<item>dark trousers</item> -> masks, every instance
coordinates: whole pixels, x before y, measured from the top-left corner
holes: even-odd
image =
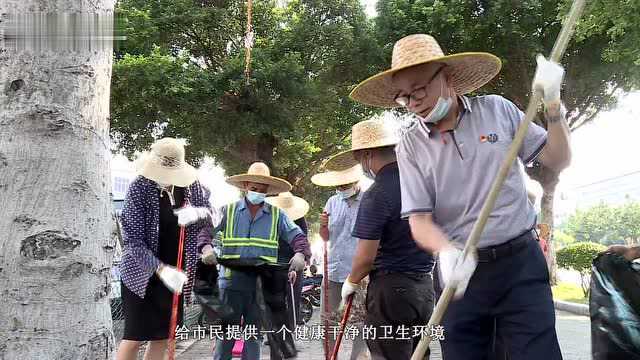
[[[503,339],[496,332],[495,319],[494,322],[494,329],[492,337],[489,343],[487,360],[509,360],[511,359],[508,355]],[[433,270],[434,278],[435,303],[437,302],[444,289],[440,283],[439,268],[437,260]],[[443,359],[444,360],[444,355],[442,355]]]
[[[419,336],[414,337],[414,326],[425,326],[433,311],[434,295],[432,278],[430,273],[420,274],[386,273],[375,272],[370,275],[370,281],[367,291],[366,304],[367,312],[366,321],[367,325],[376,327],[376,339],[366,340],[373,359],[390,359],[397,360],[410,359],[414,349],[420,340]],[[405,327],[409,329],[407,337],[404,331]],[[393,339],[381,339],[384,337],[390,337]]]
[[[250,267],[236,267],[232,271],[254,274],[257,278],[255,290],[237,291],[222,289],[223,300],[234,308],[234,317],[230,318],[226,325],[236,325],[240,323],[240,317],[245,316],[245,324],[257,325],[258,329],[262,329],[266,332],[269,343],[271,360],[277,360],[297,356],[293,338],[293,330],[287,326],[288,320],[286,300],[288,285],[288,271],[286,266],[262,265]],[[230,353],[233,346],[233,341],[225,341],[222,350],[218,351],[221,355],[215,358],[224,359],[230,358]]]
[[[268,331],[267,336],[269,343],[271,360],[279,360],[296,356],[297,352],[295,348],[292,329],[287,326],[289,317],[287,313],[286,294],[289,290],[287,269],[281,269],[270,266],[263,266],[258,271],[259,277],[262,290],[261,293],[264,297],[264,302],[266,306],[266,313],[264,327]]]
[[[445,360],[486,360],[495,332],[502,340],[511,358],[521,360],[537,359],[558,360],[562,359],[555,329],[555,314],[546,262],[537,242],[530,236],[524,247],[515,253],[489,262],[480,262],[462,299],[450,303],[443,319],[445,341],[441,342]]]

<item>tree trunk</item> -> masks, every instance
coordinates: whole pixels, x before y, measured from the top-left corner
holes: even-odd
[[[111,235],[109,112],[109,96],[112,55],[111,45],[102,43],[102,48],[46,51],[34,51],[34,41],[43,44],[44,38],[26,39],[26,50],[7,48],[0,51],[0,208],[0,292],[3,303],[0,309],[0,359],[111,359],[114,348],[109,303],[111,259],[115,248],[114,239]],[[105,11],[112,15],[114,1],[2,0],[0,14],[14,13],[26,15],[33,11],[54,14]],[[84,32],[76,31],[75,35],[88,36],[86,31],[98,29],[90,26]],[[78,22],[72,21],[62,25],[83,26]]]
[[[542,222],[548,224],[550,227],[549,237],[547,241],[548,253],[547,263],[550,277],[550,282],[553,286],[557,284],[557,273],[556,252],[554,244],[553,230],[554,228],[554,207],[553,209],[555,190],[557,183],[552,183],[550,184],[543,184],[543,194],[541,204],[541,212]]]
[[[547,243],[548,247],[548,256],[547,261],[550,277],[550,283],[554,286],[557,282],[557,272],[556,253],[554,245],[553,231],[554,227],[554,202],[555,190],[559,181],[559,174],[545,167],[541,164],[538,164],[531,168],[527,168],[527,172],[531,178],[541,184],[543,191],[543,195],[541,201],[541,217],[540,222],[548,224],[550,228],[549,238]]]
[[[270,134],[263,134],[259,136],[249,136],[242,138],[238,145],[234,146],[234,150],[242,167],[242,171],[246,171],[249,165],[254,162],[259,161],[263,162],[272,168],[273,158],[273,152],[277,141]]]

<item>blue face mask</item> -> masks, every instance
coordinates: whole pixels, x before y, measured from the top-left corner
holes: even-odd
[[[444,84],[442,89],[441,87],[441,93],[436,104],[431,111],[426,117],[422,118],[423,123],[436,123],[443,119],[449,112],[453,103],[453,99],[450,96],[446,98],[442,96],[444,96]]]
[[[423,122],[428,123],[436,123],[443,119],[449,112],[451,108],[452,103],[452,99],[450,97],[446,99],[440,96],[436,104],[430,113],[426,117],[422,119]]]
[[[252,204],[254,205],[258,205],[264,202],[265,198],[266,198],[266,194],[250,191],[248,191],[246,195],[247,200]]]

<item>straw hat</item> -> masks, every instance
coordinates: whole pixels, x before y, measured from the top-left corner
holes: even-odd
[[[450,70],[452,85],[458,95],[462,95],[473,91],[483,86],[497,75],[501,67],[501,62],[499,58],[491,54],[482,52],[468,52],[449,55],[445,56],[438,43],[433,37],[423,34],[413,34],[405,37],[396,42],[393,49],[391,69],[384,71],[369,78],[362,82],[351,92],[350,97],[356,101],[364,104],[387,108],[400,107],[394,100],[399,90],[392,85],[392,76],[398,71],[418,65],[434,62],[445,64]]]
[[[350,168],[358,164],[353,155],[353,151],[384,147],[396,145],[399,141],[398,129],[392,127],[389,122],[378,119],[373,119],[360,122],[353,126],[351,135],[352,141],[352,145],[350,150],[346,150],[331,157],[324,165],[326,169],[336,171]]]
[[[362,175],[362,171],[360,165],[357,165],[352,167],[345,170],[339,171],[330,171],[314,175],[311,179],[312,183],[318,186],[325,187],[334,187],[356,183],[360,180]]]
[[[275,195],[280,193],[289,191],[292,189],[292,185],[285,180],[271,176],[269,167],[265,164],[261,162],[254,162],[249,168],[246,174],[232,176],[227,179],[227,183],[228,183],[244,191],[244,182],[251,182],[268,185],[269,186],[267,192],[268,195]]]
[[[310,207],[308,202],[302,198],[295,196],[289,192],[285,192],[275,196],[266,198],[266,202],[274,206],[279,208],[284,211],[287,216],[293,221],[297,220],[305,216],[309,210]]]
[[[185,162],[185,141],[172,138],[162,138],[151,145],[150,151],[145,152],[136,160],[135,165],[137,173],[157,183],[168,184],[174,185],[180,187],[187,187],[196,181],[197,177],[197,170]]]

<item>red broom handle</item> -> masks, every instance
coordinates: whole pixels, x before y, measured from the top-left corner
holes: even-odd
[[[349,318],[353,300],[354,295],[350,295],[347,300],[346,307],[340,324],[340,328],[337,339],[334,346],[332,353],[331,360],[337,360],[338,353],[346,326],[347,322]]]
[[[329,341],[328,334],[329,324],[328,315],[329,313],[328,308],[329,304],[328,299],[329,299],[328,292],[328,260],[327,241],[323,241],[323,262],[323,307],[322,311],[324,316],[324,336],[323,341],[325,357],[325,360],[329,360]]]
[[[175,360],[175,348],[176,344],[175,339],[175,335],[177,324],[178,310],[180,295],[174,292],[173,297],[172,308],[169,331],[168,358],[170,360]],[[185,234],[185,226],[180,226],[179,242],[178,251],[177,270],[180,271],[182,270],[183,262],[183,253]]]

